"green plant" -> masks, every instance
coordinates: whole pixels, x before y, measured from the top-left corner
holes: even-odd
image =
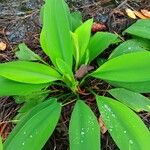
[[[150,103],[148,99],[138,93],[145,93],[150,91],[150,52],[146,50],[149,49],[147,42],[150,40],[139,39],[139,37],[134,37],[130,43],[122,44],[113,51],[108,60],[102,63],[100,67],[95,71],[93,71],[82,78],[78,80],[74,77],[74,74],[82,65],[87,66],[108,47],[112,44],[116,44],[120,41],[115,34],[104,32],[99,32],[92,36],[91,37],[92,18],[82,24],[78,13],[70,13],[66,3],[62,0],[46,0],[41,12],[43,26],[40,38],[40,42],[43,50],[51,60],[52,64],[51,66],[40,57],[29,49],[23,44],[19,45],[20,52],[19,50],[16,55],[20,60],[0,64],[0,84],[2,88],[0,94],[2,96],[8,95],[15,96],[16,102],[20,103],[24,102],[24,106],[19,111],[20,116],[16,116],[20,119],[4,144],[4,149],[9,150],[24,150],[31,149],[38,150],[42,148],[55,129],[61,113],[61,108],[66,106],[70,101],[62,104],[52,97],[48,98],[51,91],[47,88],[52,85],[59,85],[64,86],[70,89],[69,94],[76,96],[76,102],[71,117],[69,129],[69,134],[70,150],[80,150],[84,149],[89,150],[97,150],[101,148],[100,137],[100,129],[97,119],[91,109],[84,101],[80,99],[78,92],[80,86],[86,84],[88,78],[94,77],[107,82],[112,85],[120,88],[108,91],[112,95],[119,101],[104,96],[100,96],[88,86],[87,88],[91,93],[95,95],[98,107],[105,124],[109,132],[120,149],[125,150],[129,149],[130,150],[148,150],[150,145],[149,143],[150,133],[140,118],[134,112],[134,111],[138,112],[142,110],[149,111]],[[131,52],[131,48],[126,51],[127,44],[131,46],[133,50]],[[150,27],[150,21],[147,19],[147,26]],[[134,51],[135,43],[139,43]],[[127,28],[126,32],[130,33]],[[138,100],[138,104],[134,102]],[[67,99],[65,98],[63,102]]]
[[[3,148],[1,136],[0,138],[0,150],[4,149]]]

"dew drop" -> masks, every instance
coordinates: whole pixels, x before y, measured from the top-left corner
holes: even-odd
[[[115,118],[116,117],[115,114],[111,114],[113,115],[111,116]]]
[[[81,134],[82,135],[86,134],[82,131]]]
[[[34,136],[30,135],[30,139],[31,138]]]
[[[110,129],[110,133],[112,130],[113,129]]]
[[[111,111],[111,109],[106,105],[103,106],[109,111]]]
[[[124,131],[124,133],[127,133],[127,131]]]
[[[91,128],[91,130],[94,130],[94,128]]]
[[[26,132],[23,132],[23,134],[26,134]]]
[[[83,140],[81,140],[81,143],[83,143]]]
[[[106,117],[109,119],[109,116]]]
[[[128,143],[133,144],[133,141],[131,140],[128,141],[130,142]]]
[[[131,50],[131,47],[128,47],[129,50]]]
[[[24,146],[25,144],[23,141],[22,145]]]

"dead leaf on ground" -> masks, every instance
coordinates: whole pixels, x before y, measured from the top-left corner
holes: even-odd
[[[141,12],[143,15],[149,18],[150,18],[150,11],[143,9],[142,8]]]
[[[75,75],[76,79],[80,79],[84,77],[88,72],[94,69],[94,67],[89,65],[83,65],[85,64],[81,65],[79,69],[76,71]]]
[[[99,124],[101,129],[102,134],[105,134],[107,131],[107,129],[103,121],[101,115],[98,120],[99,120]]]
[[[2,42],[1,42],[0,43],[0,51],[2,51],[6,50],[6,46],[7,48],[6,43]]]
[[[128,16],[133,19],[136,19],[136,15],[135,14],[133,10],[132,12],[132,10],[128,8],[125,10]]]
[[[134,11],[134,14],[141,19],[147,19],[147,17],[145,17],[142,13],[138,11]]]

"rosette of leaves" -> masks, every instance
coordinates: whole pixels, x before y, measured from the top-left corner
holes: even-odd
[[[91,29],[93,22],[93,18],[82,23],[80,15],[76,12],[70,13],[67,4],[62,0],[45,0],[45,4],[42,8],[41,16],[43,25],[40,37],[40,42],[42,49],[48,57],[51,63],[47,63],[39,56],[32,51],[23,44],[19,45],[20,50],[16,54],[19,59],[14,61],[0,64],[0,83],[1,87],[0,96],[15,96],[18,103],[24,103],[23,107],[20,111],[23,115],[18,121],[16,126],[10,134],[3,146],[5,150],[25,150],[29,149],[40,150],[52,134],[56,126],[61,114],[61,108],[66,105],[58,102],[56,98],[49,97],[47,88],[53,84],[64,83],[70,91],[76,95],[76,102],[71,117],[69,128],[69,144],[71,150],[97,150],[101,149],[100,134],[100,128],[96,117],[88,105],[78,97],[78,90],[81,84],[84,86],[87,78],[93,77],[105,81],[116,88],[108,91],[115,99],[95,94],[96,102],[103,120],[109,132],[119,148],[122,150],[147,150],[150,146],[149,140],[150,136],[149,131],[138,115],[134,112],[146,111],[150,111],[150,100],[139,93],[150,93],[150,64],[149,39],[150,35],[148,31],[150,26],[150,20],[141,20],[134,24],[134,30],[130,27],[125,32],[134,36],[133,38],[120,44],[100,66],[95,70],[88,74],[82,79],[75,79],[75,73],[82,65],[86,66],[91,64],[91,62],[100,58],[100,54],[111,45],[119,43],[118,36],[114,34],[106,32],[101,32],[91,35]],[[17,96],[26,98],[20,100]],[[144,23],[145,28],[141,29]]]

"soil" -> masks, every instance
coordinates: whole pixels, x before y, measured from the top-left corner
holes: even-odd
[[[8,45],[5,51],[0,51],[0,63],[10,61],[16,59],[15,55],[15,49],[19,43],[24,42],[34,51],[46,60],[48,59],[43,54],[39,42],[39,36],[41,28],[41,24],[39,16],[40,8],[44,2],[41,0],[1,0],[0,7],[0,40]],[[106,31],[114,32],[119,34],[126,28],[135,21],[127,16],[125,13],[125,7],[134,8],[135,10],[144,9],[150,9],[150,0],[69,0],[67,1],[72,11],[80,10],[84,20],[92,17],[96,23],[100,23],[106,26]],[[72,103],[63,108],[62,115],[56,128],[52,136],[43,149],[44,150],[50,150],[54,149],[61,150],[68,150],[68,127],[70,115],[73,109],[74,103]],[[14,125],[11,121],[17,113],[17,110],[21,107],[15,103],[13,97],[0,97],[0,134],[2,135],[3,141],[6,139],[12,129],[13,129]],[[98,110],[95,104],[95,100],[93,95],[89,94],[89,91],[81,88],[80,93],[80,97],[89,105],[98,117],[99,115]],[[110,85],[94,79],[88,81],[89,85],[101,95],[106,95],[106,90],[110,88]],[[102,150],[116,150],[118,149],[108,132],[104,133],[106,134],[102,134]],[[143,112],[139,114],[149,129],[150,129],[150,113]],[[52,87],[55,88],[62,88],[60,87]],[[73,100],[74,96],[70,98]],[[148,98],[150,96],[147,94]]]

